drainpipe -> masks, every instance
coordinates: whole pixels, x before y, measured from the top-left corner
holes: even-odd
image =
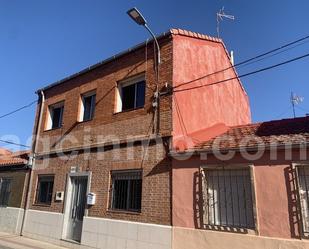
[[[21,226],[20,235],[21,236],[23,236],[25,221],[26,221],[27,211],[29,209],[32,185],[33,181],[33,172],[35,164],[35,158],[39,135],[40,133],[42,120],[42,116],[45,100],[44,91],[39,91],[41,92],[37,92],[38,96],[38,102],[40,102],[39,112],[38,114],[38,118],[34,134],[34,137],[32,145],[32,154],[29,159],[29,164],[30,172],[28,177],[27,186],[26,197],[24,207],[24,213]]]

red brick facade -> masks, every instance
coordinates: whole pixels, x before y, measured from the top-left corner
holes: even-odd
[[[193,66],[195,61],[199,61],[198,67],[202,66],[205,58],[198,58],[198,54],[187,45],[177,49],[175,43],[190,42],[196,47],[195,40],[209,41],[202,43],[201,47],[211,47],[210,51],[215,51],[225,64],[230,63],[221,41],[207,37],[190,34],[180,33],[176,30],[172,30],[159,38],[161,50],[161,63],[159,69],[159,88],[161,92],[159,111],[159,131],[161,140],[154,142],[153,139],[145,154],[145,145],[153,132],[156,121],[152,104],[154,94],[156,90],[156,77],[154,65],[153,43],[146,43],[122,55],[103,63],[94,68],[48,88],[44,89],[45,101],[42,112],[42,120],[36,152],[36,159],[30,209],[64,213],[64,202],[52,202],[50,206],[35,205],[35,198],[38,174],[50,174],[54,175],[53,197],[57,191],[66,191],[66,183],[71,167],[78,166],[81,171],[92,171],[91,184],[91,191],[97,194],[96,204],[88,209],[88,215],[95,217],[111,218],[168,225],[172,224],[171,204],[172,180],[171,162],[167,155],[172,144],[172,135],[179,136],[181,123],[175,113],[179,111],[186,115],[186,122],[192,121],[193,126],[189,127],[191,132],[200,128],[205,128],[203,122],[198,123],[202,106],[195,102],[191,105],[188,96],[193,100],[203,99],[203,103],[208,100],[202,96],[211,96],[213,91],[218,93],[220,89],[216,87],[209,88],[177,96],[183,98],[180,106],[180,110],[176,110],[175,95],[169,94],[168,89],[175,84],[175,79],[179,85],[182,79],[187,80],[198,77],[200,73],[210,73],[211,67],[202,72]],[[140,213],[136,213],[113,211],[109,209],[110,197],[111,170],[120,170],[122,169],[142,169],[142,205]],[[122,80],[144,73],[146,82],[145,107],[134,110],[116,113],[117,84]],[[247,97],[239,81],[234,81],[225,88],[230,94],[228,105],[230,109],[220,110],[219,117],[216,111],[211,112],[211,121],[206,125],[212,125],[217,122],[226,122],[224,118],[229,113],[231,117],[228,121],[234,124],[241,124],[250,121],[250,113]],[[96,106],[93,120],[85,122],[78,122],[80,99],[81,94],[96,90]],[[63,127],[52,130],[46,130],[48,110],[48,106],[64,100]],[[175,63],[175,58],[180,58],[182,54],[191,58],[187,65],[190,70],[190,75],[185,75],[181,68],[186,67],[186,61],[183,57],[181,62]],[[219,94],[216,98],[217,102],[223,101],[228,96]],[[176,39],[177,35],[182,36],[191,36],[192,40],[182,39]],[[211,64],[216,57],[212,57],[204,63]],[[218,110],[220,105],[211,101],[207,105],[215,105]],[[207,57],[208,49],[201,54]],[[111,142],[115,145],[120,147],[113,148]],[[240,118],[232,113],[239,113]],[[238,105],[241,100],[242,106]],[[38,114],[36,120],[39,121]],[[56,154],[60,152],[65,154]]]
[[[171,175],[170,164],[166,156],[166,150],[171,132],[171,96],[161,97],[160,114],[160,133],[164,136],[163,143],[155,144],[149,146],[146,157],[142,145],[138,142],[128,147],[123,145],[118,149],[109,149],[103,146],[105,152],[97,152],[95,148],[90,154],[81,152],[76,156],[65,159],[55,155],[48,158],[47,154],[61,149],[80,148],[90,145],[101,144],[115,139],[126,140],[127,138],[138,137],[145,139],[142,143],[148,143],[149,135],[153,133],[153,115],[152,100],[156,85],[153,60],[153,47],[152,43],[82,75],[45,91],[46,100],[42,115],[42,123],[40,135],[38,142],[36,164],[34,172],[30,209],[57,212],[64,212],[64,202],[55,202],[54,197],[51,206],[35,205],[35,197],[38,174],[54,174],[54,185],[53,196],[58,191],[65,191],[68,174],[72,166],[79,166],[81,171],[92,171],[91,191],[97,194],[96,204],[88,209],[89,216],[122,219],[134,221],[171,225],[170,180]],[[118,212],[109,210],[110,192],[110,171],[119,169],[142,169],[143,174],[142,193],[142,213]],[[147,82],[144,108],[119,113],[115,113],[116,91],[117,82],[139,74],[144,74]],[[160,68],[160,82],[162,88],[166,82],[172,83],[172,46],[171,37],[166,37],[160,41],[162,61]],[[77,120],[80,95],[91,90],[96,90],[96,105],[94,119],[86,122],[78,123]],[[48,106],[64,100],[63,127],[53,130],[45,130],[48,110]],[[127,158],[131,154],[133,150],[133,158]]]

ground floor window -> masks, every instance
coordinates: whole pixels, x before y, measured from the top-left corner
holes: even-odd
[[[244,168],[242,169],[206,169],[203,171],[204,179],[203,183],[204,195],[204,204],[205,202],[204,211],[204,222],[206,226],[218,226],[236,228],[254,229],[255,223],[253,208],[253,196],[250,172],[250,168]]]
[[[43,204],[47,205],[51,204],[53,192],[54,178],[54,176],[49,176],[43,175],[45,176],[40,175],[39,177],[38,175],[38,179],[36,195],[36,203],[39,204]]]
[[[309,236],[309,165],[307,166],[298,166],[297,169],[298,174],[299,190],[300,202],[302,218],[303,232],[305,236]]]
[[[125,210],[129,211],[140,212],[141,208],[142,188],[142,171],[131,170],[133,171],[112,171],[111,175],[112,181],[112,191],[111,208],[118,210]]]
[[[11,179],[5,178],[0,178],[0,206],[8,206],[9,202],[10,195],[11,191]]]

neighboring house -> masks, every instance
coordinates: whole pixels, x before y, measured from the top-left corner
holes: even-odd
[[[309,242],[306,241],[309,237],[309,117],[289,119],[229,127],[227,131],[206,141],[197,142],[195,146],[181,152],[170,152],[173,159],[173,192],[172,196],[173,218],[173,244],[176,249],[199,248],[215,249],[220,248],[309,248]]]
[[[172,186],[172,164],[168,155],[171,148],[187,148],[194,144],[194,139],[204,139],[208,136],[218,134],[226,125],[231,126],[246,124],[252,122],[248,98],[233,68],[227,51],[222,41],[205,35],[177,29],[173,29],[158,37],[161,50],[161,61],[157,83],[156,70],[153,41],[148,41],[110,58],[65,79],[38,90],[39,99],[35,124],[34,160],[30,199],[23,234],[30,237],[42,239],[69,246],[68,241],[74,241],[86,247],[99,248],[172,248],[173,216],[172,194],[176,191]],[[157,86],[159,90],[159,108],[154,107]],[[227,84],[212,84],[227,78],[233,78]],[[229,68],[220,73],[201,78],[223,68]],[[196,90],[185,89],[196,86]],[[190,84],[183,84],[193,80]]]
[[[0,232],[6,232],[14,234],[20,234],[21,230],[21,226],[24,213],[24,209],[27,191],[28,182],[28,178],[30,170],[28,163],[29,155],[30,151],[24,151],[12,152],[8,150],[0,148]]]

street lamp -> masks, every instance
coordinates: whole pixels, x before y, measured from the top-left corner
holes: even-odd
[[[145,27],[151,35],[156,45],[157,51],[157,59],[154,63],[155,67],[156,79],[157,82],[156,91],[154,95],[153,107],[155,108],[155,113],[154,120],[156,120],[156,126],[154,121],[154,123],[155,129],[157,134],[159,134],[160,126],[160,103],[159,82],[159,66],[161,62],[160,53],[160,47],[156,37],[149,27],[148,28],[147,22],[143,16],[139,11],[136,7],[133,8],[127,11],[127,13],[134,21],[136,23]]]
[[[159,44],[156,38],[156,37],[149,27],[148,28],[147,22],[143,16],[140,12],[136,7],[133,8],[127,11],[127,14],[139,25],[141,25],[145,27],[151,35],[153,38],[155,42],[157,49],[158,52],[157,57],[158,55],[157,60],[158,64],[162,63],[161,62],[160,55],[160,49]]]

